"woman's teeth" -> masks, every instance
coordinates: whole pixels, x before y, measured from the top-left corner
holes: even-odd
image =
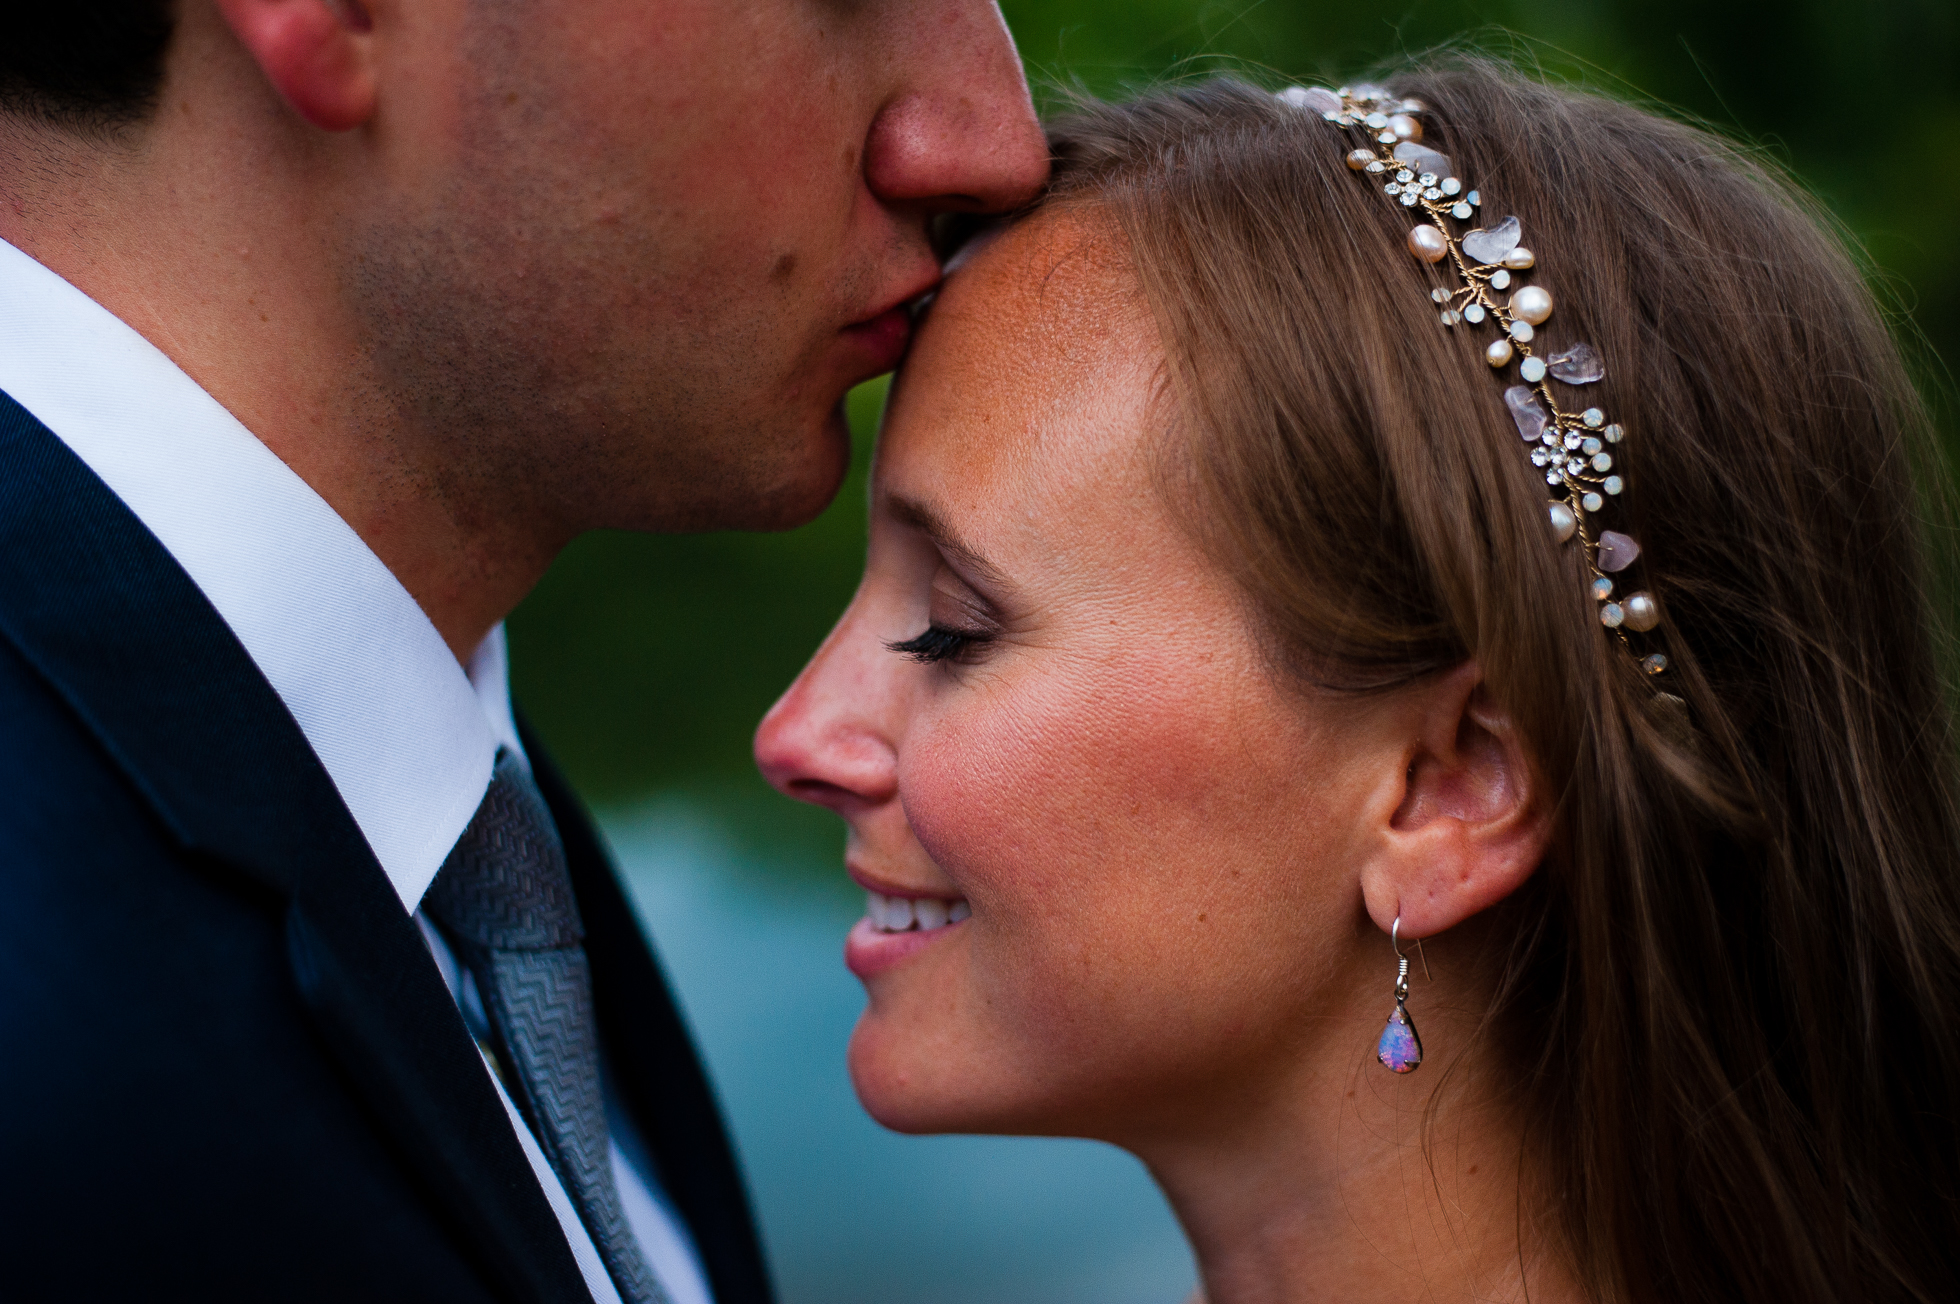
[[[867,916],[877,931],[892,933],[916,930],[927,931],[966,919],[971,914],[969,904],[963,899],[915,898],[890,897],[870,891],[867,895]]]

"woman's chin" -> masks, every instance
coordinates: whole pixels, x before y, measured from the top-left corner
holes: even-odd
[[[867,1113],[882,1126],[897,1132],[913,1134],[961,1130],[956,1110],[948,1110],[937,1086],[938,1070],[924,1053],[908,1053],[903,1034],[893,1035],[868,1009],[854,1030],[848,1048],[847,1063],[854,1090]]]
[[[854,1077],[858,1098],[866,1113],[880,1126],[893,1132],[908,1135],[930,1135],[971,1133],[979,1129],[960,1126],[957,1120],[947,1120],[941,1111],[920,1107],[921,1102],[902,1093],[891,1093],[858,1085]]]
[[[867,1011],[854,1030],[846,1058],[853,1086],[862,1107],[880,1126],[904,1134],[997,1133],[1017,1130],[1003,1117],[1012,1111],[1003,1110],[977,1078],[946,1055],[944,1040],[910,1033]]]

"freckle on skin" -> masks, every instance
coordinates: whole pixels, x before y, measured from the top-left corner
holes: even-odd
[[[778,282],[783,282],[791,279],[797,265],[797,256],[793,253],[785,253],[777,259],[771,271],[771,279]]]

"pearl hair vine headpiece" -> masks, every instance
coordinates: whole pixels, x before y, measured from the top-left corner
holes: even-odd
[[[1592,576],[1590,587],[1602,624],[1631,650],[1626,631],[1646,632],[1659,624],[1656,600],[1643,591],[1616,598],[1614,578],[1640,557],[1640,545],[1628,535],[1608,528],[1594,535],[1588,520],[1624,491],[1625,480],[1615,461],[1626,431],[1594,405],[1572,413],[1559,406],[1548,381],[1576,387],[1599,382],[1606,372],[1596,349],[1582,342],[1542,359],[1531,348],[1537,330],[1553,313],[1553,296],[1537,285],[1514,284],[1537,263],[1515,216],[1456,234],[1451,222],[1469,224],[1482,208],[1481,194],[1458,179],[1447,156],[1422,144],[1424,104],[1369,84],[1340,89],[1290,87],[1277,94],[1283,103],[1317,114],[1339,129],[1365,129],[1369,145],[1346,154],[1349,169],[1381,184],[1386,196],[1427,219],[1410,230],[1407,247],[1418,260],[1455,272],[1458,288],[1432,290],[1443,327],[1494,325],[1500,334],[1484,350],[1491,368],[1502,372],[1516,361],[1521,382],[1507,387],[1503,398],[1536,466],[1556,493],[1548,505],[1550,523],[1560,543],[1578,537]],[[1667,657],[1655,651],[1639,662],[1650,675],[1667,669]]]

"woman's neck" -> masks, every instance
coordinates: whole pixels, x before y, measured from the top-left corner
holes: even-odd
[[[1208,1304],[1301,1304],[1305,1302],[1514,1301],[1550,1304],[1584,1299],[1556,1233],[1529,1192],[1525,1123],[1505,1107],[1502,1086],[1473,1055],[1451,1054],[1441,1048],[1474,1044],[1474,1022],[1459,1012],[1435,1010],[1423,1025],[1432,1054],[1417,1072],[1396,1076],[1375,1062],[1371,1040],[1343,1047],[1332,1063],[1306,1064],[1247,1099],[1187,1113],[1213,1121],[1204,1132],[1159,1136],[1131,1146],[1164,1188],[1197,1253]]]

